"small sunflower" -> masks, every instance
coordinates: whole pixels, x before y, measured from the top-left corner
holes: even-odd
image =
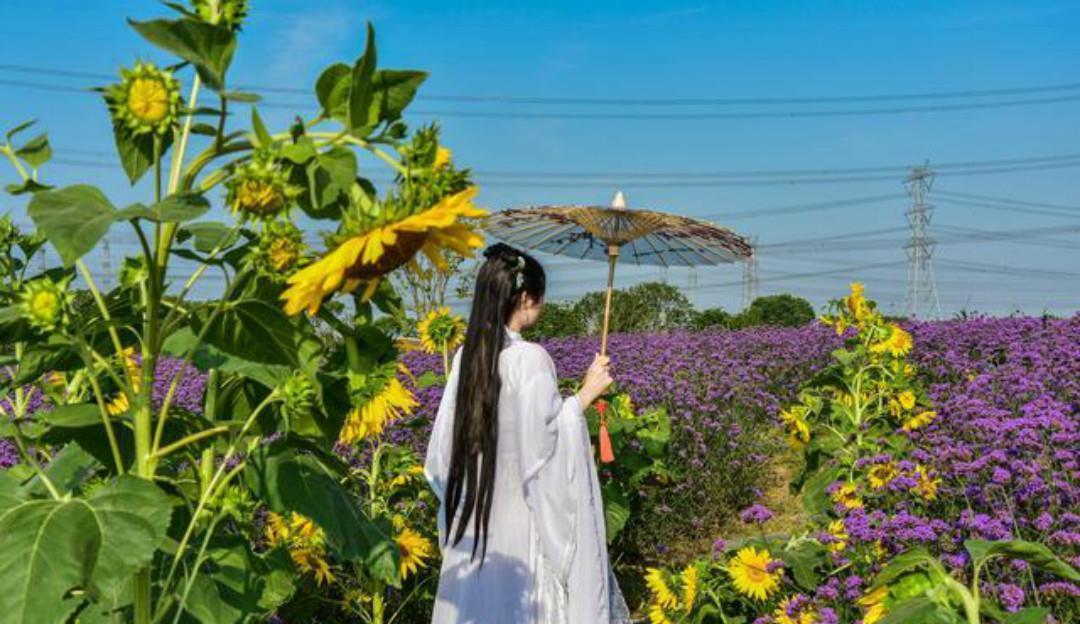
[[[858,282],[853,282],[850,286],[850,294],[844,298],[844,304],[851,316],[857,321],[863,320],[871,310],[864,296],[864,285]],[[838,328],[838,334],[843,333]]]
[[[791,447],[795,449],[800,449],[806,446],[810,440],[810,428],[805,418],[806,408],[800,405],[797,405],[781,411],[780,416],[787,429],[789,436],[788,440]]]
[[[909,410],[913,409],[916,403],[916,395],[910,390],[903,390],[898,396],[898,401],[901,407],[905,410]]]
[[[900,475],[894,462],[887,462],[882,464],[878,464],[872,467],[867,474],[869,482],[872,488],[877,489],[885,488],[890,483]]]
[[[858,599],[858,604],[864,609],[863,624],[874,624],[884,618],[886,609],[885,606],[885,601],[888,595],[889,591],[887,586],[881,586]]]
[[[426,566],[425,560],[431,556],[432,550],[431,542],[421,534],[410,528],[404,527],[397,535],[395,539],[400,556],[399,571],[399,576],[404,579]]]
[[[850,509],[863,508],[863,503],[857,492],[857,487],[855,483],[847,482],[842,485],[831,494],[831,498],[834,503],[841,505],[845,508]]]
[[[452,160],[452,153],[450,149],[442,146],[439,146],[436,151],[433,167],[435,169],[441,169],[448,166]]]
[[[154,64],[138,62],[133,68],[121,70],[121,82],[104,88],[104,96],[115,123],[134,135],[156,134],[163,135],[169,132],[178,119],[181,107],[179,81],[168,71],[158,69]]]
[[[353,404],[357,406],[347,416],[338,439],[344,444],[351,444],[366,437],[380,435],[388,423],[412,412],[419,405],[416,396],[395,376],[398,368],[396,363],[392,362],[381,367],[370,375],[357,375],[350,378],[350,391]]]
[[[888,325],[889,333],[885,339],[874,343],[870,345],[870,351],[874,353],[887,353],[897,357],[905,355],[910,351],[913,345],[913,341],[911,335],[901,327],[895,324]]]
[[[106,405],[106,409],[109,415],[114,416],[119,416],[128,411],[130,407],[130,403],[126,393],[124,392],[120,392]]]
[[[835,553],[842,552],[847,546],[849,536],[848,535],[843,520],[838,519],[830,522],[828,526],[828,534],[831,539],[828,545],[828,550]]]
[[[37,329],[48,332],[56,330],[67,321],[67,310],[73,300],[73,296],[66,287],[68,282],[56,283],[46,276],[32,281],[25,284],[20,295],[19,308],[24,319]]]
[[[902,427],[903,431],[913,431],[929,424],[936,418],[936,411],[927,410],[918,413],[905,421]]]
[[[940,478],[931,476],[927,467],[921,464],[917,464],[915,469],[915,473],[917,482],[913,490],[926,500],[931,501],[935,500],[937,495],[937,491],[941,481]]]
[[[779,589],[782,574],[782,570],[769,571],[774,561],[767,550],[758,550],[751,545],[738,551],[735,557],[728,562],[727,570],[731,577],[736,590],[745,595],[763,602]]]
[[[301,572],[311,574],[320,586],[334,581],[335,577],[326,558],[325,548],[320,547],[306,546],[289,549],[289,554],[294,563]]]
[[[663,570],[658,568],[647,568],[645,579],[646,584],[651,593],[654,604],[664,609],[671,609],[678,607],[678,598],[668,583]]]
[[[431,311],[417,326],[421,347],[428,353],[441,353],[452,351],[464,339],[465,329],[465,322],[460,316],[452,314],[449,308],[443,307]]]
[[[300,189],[287,181],[286,173],[272,156],[258,154],[252,161],[239,167],[226,183],[227,193],[226,201],[235,213],[251,219],[268,219],[282,212],[299,193]]]
[[[783,600],[774,611],[774,615],[776,624],[815,624],[820,620],[811,600],[800,594],[795,596],[791,596]]]
[[[326,297],[338,290],[352,293],[363,281],[368,283],[365,295],[372,294],[382,276],[410,262],[418,252],[423,252],[436,267],[444,271],[447,266],[441,250],[447,248],[467,257],[473,257],[473,250],[483,245],[483,238],[472,225],[459,220],[486,216],[487,212],[474,206],[472,201],[478,191],[475,186],[443,198],[428,209],[408,216],[398,221],[381,225],[349,238],[322,258],[300,270],[288,279],[289,288],[281,295],[287,314],[294,315],[306,309],[313,316]]]

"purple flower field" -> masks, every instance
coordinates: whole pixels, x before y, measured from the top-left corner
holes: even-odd
[[[1044,542],[1074,565],[1080,565],[1080,385],[1080,315],[1070,319],[986,318],[905,324],[916,340],[912,358],[939,414],[931,425],[911,433],[921,448],[917,458],[943,477],[931,518],[904,508],[850,514],[847,529],[852,539],[881,540],[892,552],[920,543],[946,555],[958,569],[964,565],[961,543],[967,538],[988,539],[1021,538]],[[663,405],[669,408],[674,427],[672,463],[681,476],[655,517],[669,516],[673,531],[654,535],[660,541],[679,530],[705,533],[753,502],[754,487],[766,455],[781,449],[781,433],[773,428],[780,408],[841,343],[830,328],[814,325],[796,329],[760,328],[733,332],[623,335],[611,339],[612,367],[621,389],[630,393],[637,406]],[[571,338],[545,342],[563,378],[571,381],[581,376],[598,345],[594,338]],[[439,386],[420,389],[421,407],[414,416],[398,425],[391,435],[421,451],[441,393]],[[415,373],[439,369],[437,358],[411,353],[406,359]],[[1018,586],[1003,582],[994,590],[1010,603],[1025,604]],[[1056,582],[1046,592],[1080,593],[1078,587]],[[656,543],[656,554],[664,553],[666,544]],[[740,486],[722,492],[721,484]],[[718,535],[698,535],[711,540]]]

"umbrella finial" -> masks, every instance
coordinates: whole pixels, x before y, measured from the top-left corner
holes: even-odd
[[[612,207],[619,209],[626,209],[627,206],[625,197],[622,191],[620,190],[615,193],[612,202]]]

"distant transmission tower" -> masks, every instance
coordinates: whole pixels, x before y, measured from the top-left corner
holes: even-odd
[[[111,290],[111,280],[112,276],[111,269],[110,245],[107,233],[102,239],[101,259],[102,261],[102,274],[101,279],[102,289],[106,291]]]
[[[908,260],[908,273],[906,303],[906,310],[909,317],[916,318],[940,318],[941,310],[931,264],[935,241],[929,235],[929,226],[934,209],[926,200],[934,179],[934,174],[928,165],[912,167],[905,181],[907,193],[911,201],[911,206],[905,214],[908,220],[910,229],[910,238],[905,248]]]
[[[750,242],[751,250],[751,255],[743,260],[743,304],[744,308],[748,308],[753,301],[758,297],[759,282],[756,249],[757,236],[751,238]]]

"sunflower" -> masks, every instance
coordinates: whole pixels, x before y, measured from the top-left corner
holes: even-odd
[[[791,447],[795,449],[800,449],[810,442],[810,431],[809,426],[804,417],[806,412],[806,408],[798,405],[781,411],[780,416],[787,429],[789,436],[788,440]]]
[[[452,151],[448,148],[441,146],[437,148],[433,165],[432,165],[434,169],[441,169],[449,165],[452,160]]]
[[[464,320],[459,316],[452,314],[449,308],[441,307],[430,311],[426,317],[420,321],[417,328],[421,347],[426,353],[445,353],[454,349],[464,339],[465,327]]]
[[[154,64],[138,62],[132,69],[121,70],[121,82],[110,86],[104,89],[104,96],[116,125],[125,129],[133,135],[155,134],[164,135],[170,131],[179,116],[180,108],[180,85],[171,72],[158,69]]]
[[[875,489],[881,489],[885,487],[895,479],[899,474],[895,465],[891,462],[887,462],[882,464],[877,464],[870,469],[867,476],[871,487]]]
[[[913,345],[913,341],[911,335],[896,324],[889,324],[889,335],[883,340],[874,343],[870,345],[870,351],[874,353],[887,353],[898,357],[907,354],[911,349]]]
[[[406,527],[399,532],[395,539],[400,556],[399,575],[402,580],[417,572],[419,568],[426,567],[425,561],[432,554],[432,547],[429,540],[414,530]]]
[[[816,624],[819,620],[818,615],[811,601],[804,596],[800,595],[784,598],[774,611],[775,620],[776,624]]]
[[[767,599],[778,590],[782,574],[782,570],[769,571],[774,561],[767,550],[758,550],[751,545],[738,551],[735,557],[730,560],[727,567],[727,572],[731,575],[736,590],[752,598],[762,601]]]
[[[915,473],[917,481],[913,489],[917,493],[926,500],[931,501],[936,500],[937,491],[941,481],[940,478],[931,476],[927,467],[921,464],[916,464]]]
[[[913,409],[916,403],[916,395],[910,390],[903,390],[898,396],[898,401],[901,407],[905,410],[909,410]]]
[[[847,482],[842,485],[830,495],[834,503],[839,504],[848,509],[863,508],[863,503],[857,492],[857,487],[855,483]]]
[[[126,392],[120,392],[106,405],[106,409],[109,415],[114,416],[119,416],[127,411],[131,407]]]
[[[662,608],[676,608],[678,604],[678,597],[671,589],[665,577],[664,570],[657,568],[647,568],[645,579],[646,584],[651,593],[654,603]]]
[[[264,536],[271,547],[275,547],[288,544],[290,533],[289,525],[284,517],[274,512],[268,512],[266,519],[266,524],[264,530]]]
[[[387,423],[410,413],[419,404],[412,392],[396,377],[389,377],[380,390],[361,406],[353,409],[347,416],[339,437],[342,444],[349,444],[370,436],[381,434]]]
[[[332,582],[335,578],[325,557],[325,550],[321,547],[299,547],[288,550],[290,557],[301,572],[312,574],[319,586]]]
[[[681,579],[683,594],[683,609],[688,613],[692,611],[697,596],[700,570],[696,565],[688,565],[682,573]]]
[[[830,522],[828,526],[828,534],[831,538],[827,548],[831,552],[838,553],[843,551],[847,546],[848,535],[843,520],[838,519]]]
[[[674,624],[672,620],[667,615],[664,609],[664,607],[659,604],[654,603],[649,606],[648,611],[648,615],[650,624]]]
[[[473,250],[483,245],[483,238],[471,224],[461,223],[459,219],[485,217],[487,212],[474,206],[472,201],[477,192],[477,187],[471,187],[444,198],[430,208],[395,222],[378,226],[346,240],[319,260],[300,270],[288,279],[289,288],[281,295],[287,314],[294,315],[306,309],[310,315],[316,314],[324,298],[339,289],[348,292],[355,290],[361,282],[368,281],[365,294],[370,297],[382,276],[410,262],[419,251],[441,270],[448,268],[441,251],[445,247],[467,257],[473,257]]]
[[[905,431],[913,431],[929,424],[936,418],[936,412],[928,410],[919,413],[904,421],[902,428]]]
[[[334,576],[326,559],[325,534],[311,519],[301,514],[291,513],[286,516],[271,512],[267,515],[264,535],[270,547],[285,547],[294,563],[301,572],[312,574],[319,585],[334,581]]]
[[[870,309],[864,296],[864,285],[858,282],[853,282],[850,286],[850,295],[844,298],[844,304],[851,316],[857,321],[863,320],[868,314]],[[838,328],[837,333],[839,334],[844,333]]]
[[[874,624],[882,619],[885,614],[885,605],[884,603],[889,591],[887,586],[881,586],[858,599],[858,603],[865,611],[864,616],[862,620],[863,624]]]

